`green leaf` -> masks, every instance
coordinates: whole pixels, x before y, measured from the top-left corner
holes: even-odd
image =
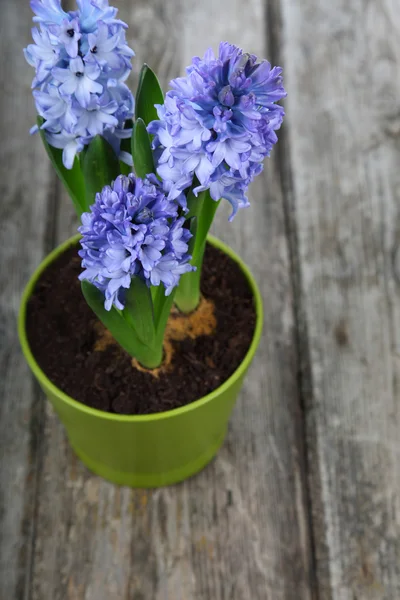
[[[189,255],[193,255],[194,250],[195,246],[196,237],[198,226],[198,217],[194,216],[188,218],[184,225],[184,226],[188,228],[192,235],[192,237],[189,241],[188,246],[188,253]]]
[[[44,146],[56,172],[66,189],[73,202],[76,211],[79,217],[85,210],[85,189],[84,180],[79,161],[76,156],[72,169],[70,170],[65,167],[62,161],[63,150],[62,150],[49,145],[46,139],[44,130],[40,128],[44,121],[43,117],[38,117],[38,123],[40,135]]]
[[[104,294],[92,284],[87,281],[81,281],[82,291],[86,301],[97,317],[110,332],[118,344],[127,352],[144,366],[151,369],[159,366],[162,361],[162,357],[163,353],[162,344],[156,345],[150,348],[141,342],[135,330],[121,312],[114,307],[108,312],[104,307]]]
[[[156,335],[156,339],[163,341],[165,330],[170,312],[173,304],[176,289],[173,290],[169,296],[165,296],[165,289],[163,285],[153,288],[157,291],[154,295],[153,302],[155,319]]]
[[[154,104],[164,104],[164,96],[157,77],[147,64],[144,64],[140,72],[138,88],[136,96],[135,113],[135,119],[141,118],[147,126],[151,121],[159,119]]]
[[[220,201],[213,201],[208,190],[202,192],[196,197],[191,190],[188,194],[187,198],[188,216],[189,219],[194,219],[194,223],[190,226],[193,237],[190,241],[190,252],[193,258],[190,264],[195,264],[198,256],[203,254],[206,239]]]
[[[131,135],[127,138],[121,138],[121,151],[127,152],[127,153],[131,154]],[[120,160],[120,170],[121,174],[125,175],[129,175],[132,171],[132,166],[128,165]],[[130,119],[125,122],[124,129],[133,129],[133,121]]]
[[[132,277],[130,288],[126,290],[125,303],[125,307],[122,313],[123,317],[128,321],[130,325],[135,331],[140,341],[145,345],[150,348],[154,345],[155,339],[155,330],[152,298],[150,289],[143,280],[138,277]]]
[[[212,199],[208,190],[205,191],[200,215],[196,218],[196,231],[195,236],[196,240],[194,245],[193,254],[194,262],[191,263],[197,265],[197,254],[200,250],[202,258],[207,236],[221,200],[215,201]]]
[[[132,154],[134,169],[137,176],[143,178],[150,173],[154,173],[155,170],[149,135],[147,131],[146,126],[143,120],[139,118],[134,125],[132,137]]]
[[[132,173],[133,168],[127,164],[120,160],[119,163],[120,169],[120,173],[123,175],[127,176],[131,173]]]
[[[116,341],[132,356],[136,356],[136,347],[134,337],[131,329],[120,313],[113,307],[108,312],[104,307],[104,294],[92,284],[85,280],[81,284],[83,294],[87,303],[102,323],[111,333]]]
[[[96,193],[100,192],[105,185],[110,185],[120,173],[120,168],[118,159],[111,145],[102,137],[98,135],[90,142],[88,147],[81,154],[81,164],[84,178],[86,194],[86,210],[88,210],[90,205],[94,203]]]

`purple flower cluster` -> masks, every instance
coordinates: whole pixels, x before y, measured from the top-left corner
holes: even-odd
[[[34,42],[25,49],[25,56],[29,64],[35,68],[36,74],[32,84],[38,114],[46,120],[43,125],[49,145],[63,149],[63,164],[71,169],[75,157],[98,133],[106,138],[113,146],[117,154],[120,154],[120,138],[131,136],[131,130],[124,129],[125,121],[133,116],[134,100],[129,89],[124,83],[131,70],[131,58],[135,54],[127,45],[125,37],[126,24],[116,19],[117,9],[109,6],[108,0],[77,0],[78,10],[66,12],[62,9],[61,0],[31,0],[31,7],[36,16],[33,20],[40,26],[31,30]],[[121,160],[129,161],[130,157],[122,153]],[[36,126],[31,131],[38,131]]]
[[[275,131],[280,127],[284,114],[283,108],[275,103],[287,95],[283,87],[280,67],[272,67],[266,59],[258,63],[256,56],[245,53],[236,46],[224,42],[220,44],[218,58],[210,48],[202,59],[194,58],[185,77],[174,79],[170,84],[173,89],[167,93],[164,105],[156,107],[160,119],[149,124],[148,131],[155,136],[153,143],[157,164],[157,172],[166,183],[170,198],[175,198],[197,178],[198,184],[194,190],[195,194],[209,188],[212,199],[217,200],[224,196],[233,206],[232,218],[240,207],[249,206],[246,194],[249,183],[263,170],[262,161],[270,152],[277,139]]]
[[[105,294],[105,309],[110,310],[112,305],[122,310],[124,306],[124,289],[129,289],[133,275],[140,277],[150,285],[158,286],[162,282],[167,296],[178,283],[181,275],[195,269],[189,264],[188,241],[192,236],[188,229],[183,227],[185,219],[177,216],[177,204],[166,197],[156,176],[151,174],[143,180],[132,175],[127,176],[120,175],[111,187],[107,186],[98,194],[90,213],[82,214],[82,226],[78,229],[82,235],[80,256],[84,270],[79,278],[88,280]]]

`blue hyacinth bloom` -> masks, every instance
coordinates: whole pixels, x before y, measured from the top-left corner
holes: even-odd
[[[61,0],[31,0],[31,7],[33,12],[35,13],[34,22],[47,23],[55,23],[60,24],[63,19],[67,17],[67,13],[63,10],[61,4]]]
[[[69,18],[70,15],[79,14],[82,30],[86,33],[94,31],[97,27],[98,22],[102,21],[110,25],[117,24],[121,24],[127,28],[126,24],[115,19],[117,13],[117,9],[109,6],[108,0],[76,0],[78,11],[72,11],[67,13],[62,9],[61,0],[31,0],[31,7],[35,15],[33,21],[50,25],[56,24],[60,25],[65,18]]]
[[[276,131],[282,123],[284,111],[276,102],[287,95],[283,87],[280,67],[272,67],[267,60],[258,62],[256,56],[244,53],[240,48],[225,42],[220,44],[218,57],[209,49],[202,60],[196,56],[187,70],[187,76],[173,80],[163,106],[157,106],[159,120],[149,123],[148,131],[155,136],[153,143],[157,165],[157,173],[168,183],[169,197],[174,198],[195,181],[194,194],[208,189],[214,201],[224,197],[231,202],[233,209],[231,220],[240,207],[248,206],[246,191],[251,181],[262,169],[262,161],[270,152],[277,140]]]
[[[156,175],[149,175],[143,180],[132,175],[127,176],[119,176],[111,186],[106,186],[96,197],[95,204],[91,206],[91,212],[82,214],[82,226],[78,229],[82,235],[80,253],[84,270],[79,278],[90,281],[105,294],[105,309],[110,310],[113,305],[122,310],[124,306],[124,291],[130,287],[132,276],[141,277],[148,285],[158,286],[163,283],[166,296],[177,286],[181,275],[194,269],[189,263],[188,244],[191,234],[184,226],[185,219],[177,215],[177,204],[167,198]]]
[[[60,83],[60,92],[63,97],[68,98],[75,98],[82,108],[88,108],[92,95],[97,95],[103,93],[103,87],[100,83],[96,82],[100,75],[101,71],[98,65],[89,65],[84,63],[81,57],[76,57],[69,62],[68,68],[53,68],[52,73],[55,80]]]
[[[125,34],[126,24],[116,19],[117,9],[109,6],[108,0],[77,0],[78,10],[66,12],[62,9],[60,0],[31,0],[31,7],[35,14],[34,21],[40,25],[32,30],[33,43],[25,49],[25,56],[36,72],[32,85],[37,111],[45,121],[42,127],[50,144],[63,150],[63,163],[68,168],[72,168],[76,152],[81,151],[98,133],[110,142],[120,159],[130,163],[132,157],[120,151],[120,139],[131,135],[131,130],[125,128],[125,122],[134,115],[134,98],[124,82],[131,71],[131,59],[134,53],[126,43]],[[38,131],[36,126],[31,131]]]

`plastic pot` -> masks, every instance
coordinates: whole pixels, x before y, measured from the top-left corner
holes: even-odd
[[[235,372],[219,387],[211,393],[183,407],[156,414],[131,416],[112,414],[91,408],[75,400],[53,384],[39,367],[29,347],[25,327],[27,303],[42,272],[62,253],[70,246],[77,243],[79,234],[59,246],[45,258],[36,270],[24,290],[19,315],[18,328],[20,341],[24,355],[34,375],[65,427],[71,446],[85,465],[95,473],[117,484],[135,487],[157,487],[179,482],[201,470],[215,455],[223,442],[227,431],[228,420],[242,384],[243,379],[256,351],[260,339],[263,321],[261,296],[255,280],[242,260],[225,244],[211,236],[207,239],[212,245],[220,249],[237,262],[248,280],[253,292],[257,318],[253,339],[245,358]]]

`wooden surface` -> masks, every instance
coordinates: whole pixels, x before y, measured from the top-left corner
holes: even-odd
[[[251,191],[252,207],[227,224],[227,205],[217,215],[214,232],[238,251],[253,270],[261,286],[266,308],[263,340],[231,420],[227,441],[215,461],[196,477],[180,485],[153,491],[121,489],[94,476],[75,458],[66,441],[64,431],[29,374],[19,349],[15,324],[21,291],[34,267],[51,248],[74,232],[76,225],[71,206],[51,170],[38,139],[27,137],[35,113],[30,93],[31,69],[24,61],[20,48],[29,43],[31,15],[27,0],[2,0],[0,24],[0,159],[0,238],[1,244],[0,335],[0,600],[396,600],[400,598],[400,415],[400,249],[400,77],[400,14],[395,2],[316,0],[225,1],[211,0],[115,0],[122,18],[130,24],[129,39],[137,54],[131,84],[133,90],[141,63],[145,60],[159,73],[164,89],[171,78],[181,74],[193,55],[226,39],[284,66],[288,97],[285,103],[287,118],[280,142]]]
[[[287,175],[291,161],[293,217],[291,235],[299,277],[296,293],[302,328],[299,350],[308,363],[304,392],[309,482],[319,598],[341,600],[397,600],[400,596],[400,305],[399,298],[400,119],[400,11],[395,2],[330,2],[283,0],[282,5],[283,28],[281,42],[290,94],[287,101],[289,154],[284,157]]]

